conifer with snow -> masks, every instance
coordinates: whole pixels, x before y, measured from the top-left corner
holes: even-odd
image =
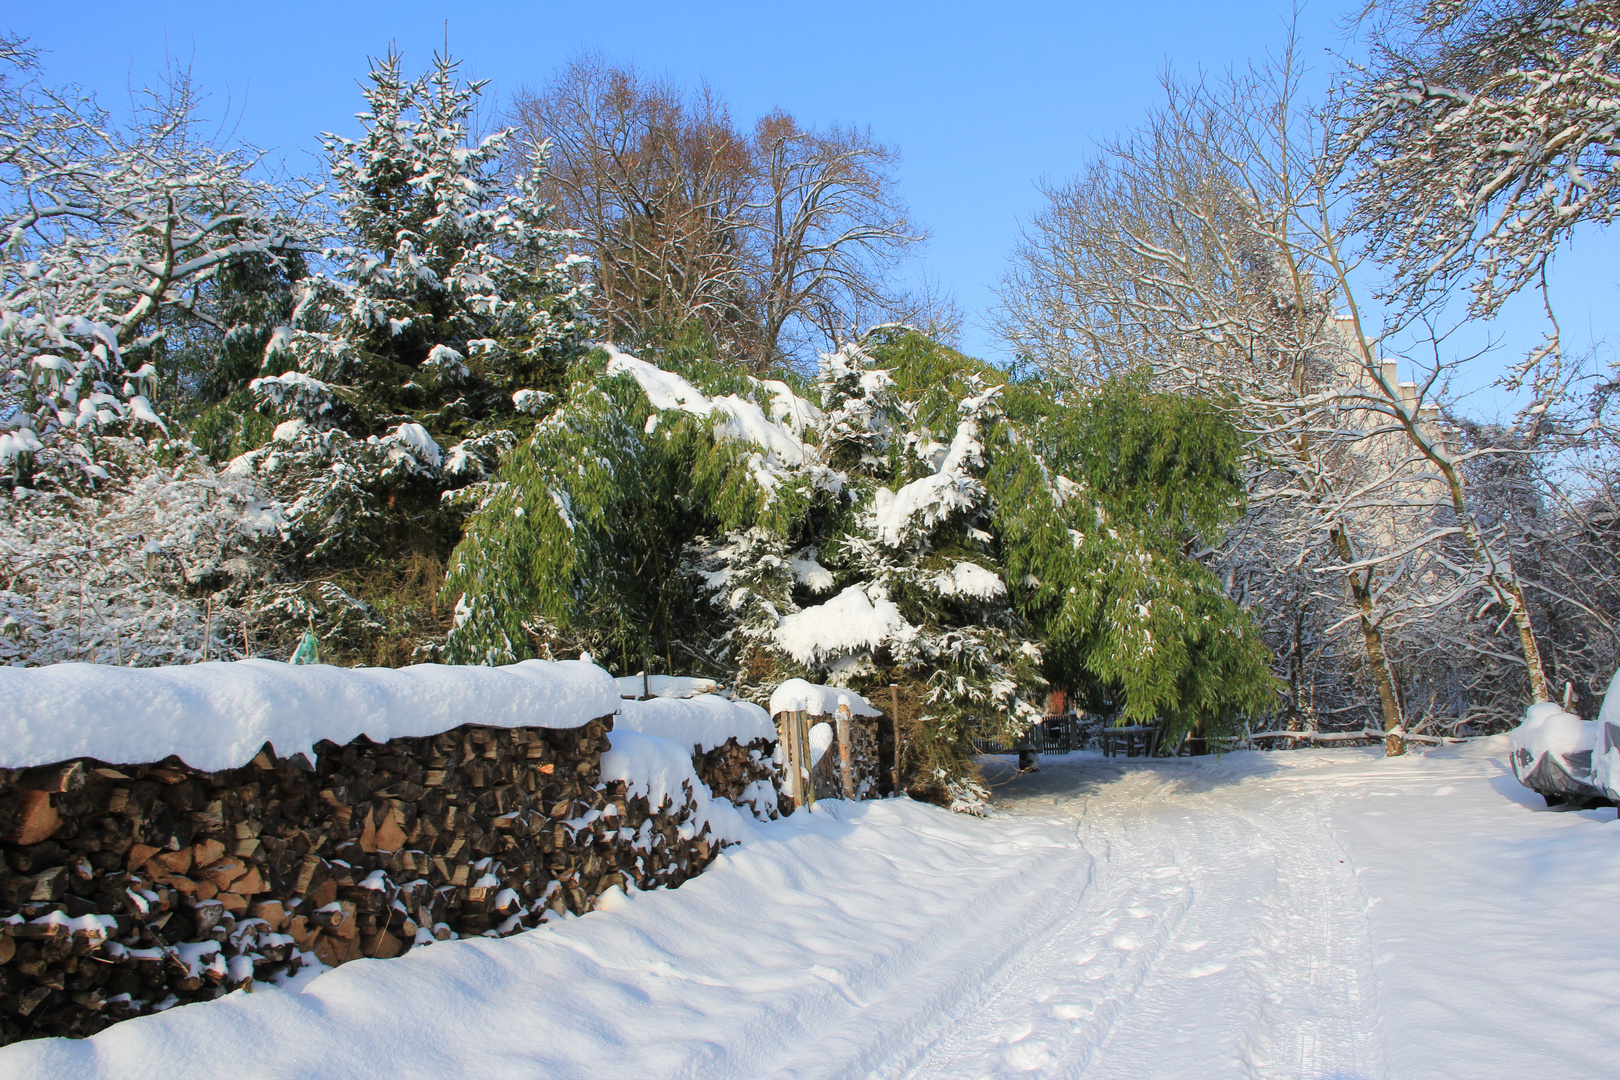
[[[549,210],[536,193],[545,164],[543,147],[530,148],[527,171],[502,195],[496,181],[509,130],[470,142],[469,123],[484,82],[461,83],[449,57],[437,57],[430,73],[407,82],[398,53],[391,53],[372,66],[360,139],[326,136],[332,194],[338,206],[342,246],[326,252],[331,269],[301,280],[291,323],[274,334],[265,352],[265,374],[251,385],[261,401],[283,418],[271,443],[236,460],[232,467],[270,482],[288,505],[288,517],[314,556],[353,555],[389,541],[389,529],[443,530],[437,507],[442,493],[486,479],[521,434],[525,412],[545,391],[557,389],[579,343],[581,294],[565,235],[547,225]]]

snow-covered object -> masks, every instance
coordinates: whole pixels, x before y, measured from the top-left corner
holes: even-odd
[[[684,801],[689,790],[696,805],[695,816],[681,826],[683,833],[689,829],[698,834],[707,823],[712,838],[740,843],[749,833],[749,819],[727,800],[715,797],[709,788],[696,774],[689,751],[676,741],[656,736],[615,728],[610,736],[611,748],[601,757],[601,778],[604,783],[621,780],[627,784],[627,796],[645,795],[651,808],[657,810],[667,799],[678,808]]]
[[[1592,782],[1612,799],[1620,801],[1620,670],[1611,679],[1595,725],[1596,731],[1591,762]]]
[[[802,679],[791,679],[779,685],[770,698],[769,713],[773,716],[786,712],[801,711],[816,716],[835,714],[839,705],[847,705],[853,715],[873,717],[883,715],[861,695],[850,689],[812,684]]]
[[[705,751],[724,744],[731,737],[744,746],[756,739],[776,739],[776,731],[768,713],[757,704],[706,694],[689,698],[657,697],[646,701],[624,700],[618,702],[619,715],[615,722],[615,732],[626,730],[667,739],[686,748],[689,755],[694,747]]]
[[[812,667],[826,658],[878,647],[891,642],[910,640],[917,632],[906,621],[895,604],[884,596],[872,597],[863,585],[851,585],[827,602],[784,617],[775,633],[776,643],[799,663]]]
[[[720,684],[713,680],[700,677],[657,675],[634,675],[620,677],[616,680],[621,698],[638,699],[643,697],[690,698],[705,694],[714,694],[721,689]]]
[[[313,761],[313,745],[323,739],[343,744],[363,734],[374,740],[436,734],[464,724],[505,727],[573,728],[615,712],[621,701],[609,673],[585,661],[528,661],[501,668],[425,665],[396,669],[293,665],[263,659],[142,669],[75,663],[36,668],[0,667],[0,767],[21,768],[85,756],[116,764],[154,762],[173,754],[196,769],[214,771],[245,765],[268,741],[283,758],[302,752]]]
[[[1544,702],[1528,706],[1523,722],[1510,732],[1510,758],[1515,775],[1523,785],[1544,794],[1564,799],[1602,798],[1605,794],[1593,784],[1593,759],[1599,724],[1581,720],[1553,703]]]

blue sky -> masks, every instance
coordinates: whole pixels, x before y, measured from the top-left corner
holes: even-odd
[[[291,153],[292,167],[310,167],[321,129],[353,133],[365,60],[396,41],[414,69],[442,45],[448,18],[450,46],[470,74],[488,78],[497,97],[543,81],[573,53],[589,48],[689,84],[704,77],[728,99],[742,124],[779,105],[810,123],[869,124],[877,137],[901,148],[903,190],[916,218],[934,234],[922,262],[928,273],[954,292],[968,318],[962,341],[968,351],[995,358],[1001,346],[981,324],[1017,229],[1040,205],[1036,182],[1073,175],[1101,139],[1132,125],[1159,99],[1158,79],[1167,64],[1184,73],[1241,63],[1280,43],[1291,0],[1040,3],[489,3],[455,6],[439,3],[12,3],[0,23],[42,47],[49,81],[82,83],[115,107],[161,72],[166,55],[190,64],[220,114],[229,107],[240,138]],[[1556,285],[1568,338],[1577,346],[1609,333],[1620,277],[1614,237],[1594,235],[1562,259]],[[1299,22],[1308,55],[1325,70],[1343,5],[1307,5]],[[1512,350],[1535,339],[1533,305],[1525,304],[1496,327]],[[1468,376],[1470,386],[1490,382],[1489,361]]]

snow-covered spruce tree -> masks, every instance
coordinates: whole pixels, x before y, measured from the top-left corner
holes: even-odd
[[[353,560],[378,551],[446,551],[456,536],[456,516],[440,496],[486,478],[528,425],[522,413],[542,411],[579,346],[581,292],[565,235],[547,226],[549,209],[535,194],[546,163],[543,147],[530,148],[527,171],[502,195],[496,177],[510,131],[470,142],[469,123],[484,82],[460,83],[452,60],[438,56],[429,74],[408,82],[402,74],[400,57],[392,52],[371,68],[359,140],[327,135],[331,193],[338,207],[341,246],[325,253],[330,269],[301,280],[291,323],[273,335],[253,390],[284,419],[270,443],[237,459],[232,467],[273,484],[308,555],[319,561]]]
[[[833,597],[783,618],[774,635],[778,649],[823,681],[869,689],[898,683],[912,703],[904,764],[922,786],[963,809],[979,801],[967,775],[975,728],[1004,735],[1036,718],[1044,682],[1039,673],[1041,650],[1003,580],[1003,553],[996,534],[994,503],[986,486],[987,448],[1003,421],[999,387],[988,386],[975,371],[942,381],[908,399],[897,394],[892,375],[857,343],[823,359],[820,381],[823,407],[822,445],[845,479],[848,501],[820,538],[819,553],[842,587]],[[868,336],[868,345],[907,337],[899,331]]]

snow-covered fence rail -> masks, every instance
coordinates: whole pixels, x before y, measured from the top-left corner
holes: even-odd
[[[583,913],[613,886],[674,886],[701,870],[744,827],[739,812],[696,777],[689,746],[613,726],[619,699],[610,677],[592,665],[531,663],[503,669],[424,668],[387,672],[237,663],[142,671],[74,665],[0,673],[0,1043],[37,1035],[87,1035],[115,1021],[285,976],[303,965],[383,956],[454,936],[511,934],[564,912]]]

